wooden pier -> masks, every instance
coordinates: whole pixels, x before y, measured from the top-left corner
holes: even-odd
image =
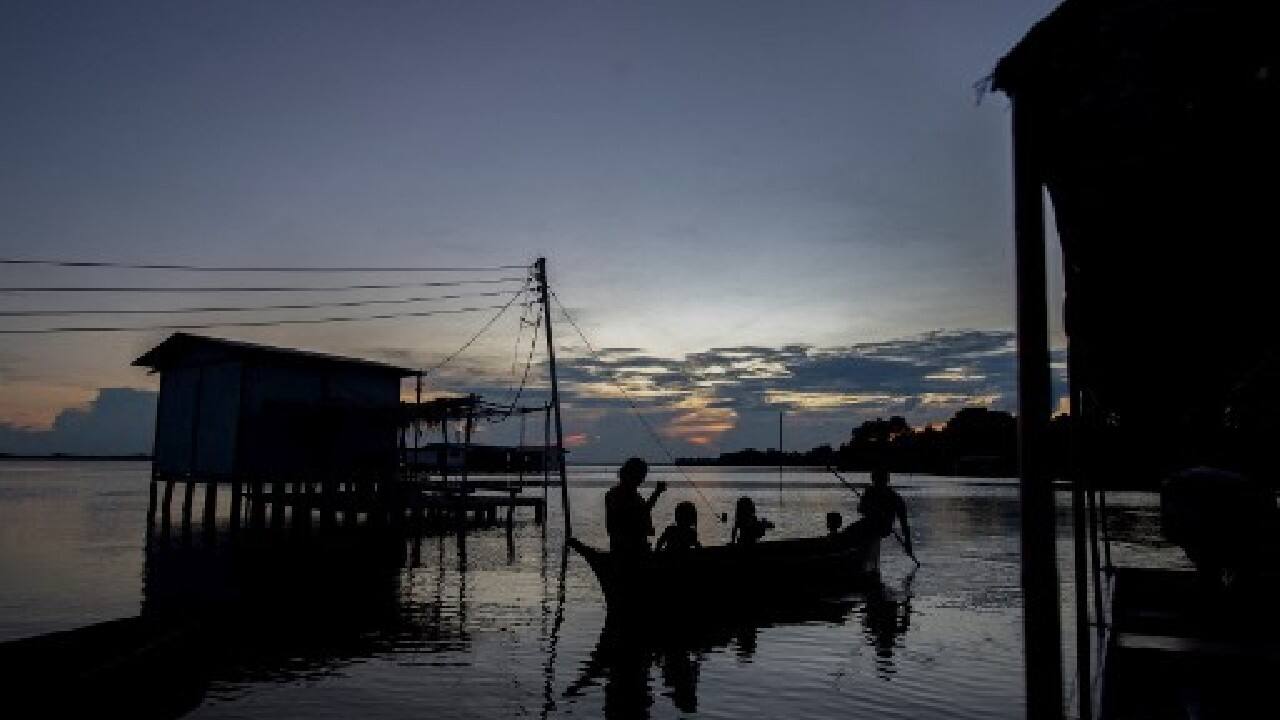
[[[406,525],[490,526],[517,522],[520,509],[531,509],[531,521],[540,525],[545,521],[547,500],[543,493],[522,494],[522,490],[536,486],[532,482],[519,485],[499,480],[483,480],[466,487],[438,481],[365,483],[281,482],[236,482],[156,477],[151,480],[148,526],[166,536],[173,533],[176,510],[178,530],[184,538],[190,538],[196,521],[193,510],[198,489],[202,508],[200,524],[205,534],[213,534],[223,519],[232,532],[245,528],[254,530],[365,525],[401,526]],[[230,500],[225,519],[219,512],[219,487],[229,487]],[[181,492],[181,505],[174,498]]]

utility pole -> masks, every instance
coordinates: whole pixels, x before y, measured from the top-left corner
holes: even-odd
[[[550,372],[551,388],[551,402],[554,412],[556,439],[557,462],[561,484],[562,504],[566,537],[572,537],[571,517],[563,439],[563,432],[554,344],[550,302],[550,294],[547,279],[545,258],[538,258],[535,264],[535,272],[544,313],[545,335]]]

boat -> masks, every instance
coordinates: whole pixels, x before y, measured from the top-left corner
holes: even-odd
[[[719,608],[738,607],[746,601],[778,605],[863,589],[879,581],[879,539],[859,539],[849,532],[829,536],[704,547],[671,553],[649,553],[622,559],[570,537],[568,544],[588,562],[600,585],[610,611],[638,608],[659,612],[666,607],[683,612],[700,605]]]

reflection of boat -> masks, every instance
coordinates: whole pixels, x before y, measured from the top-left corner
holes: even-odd
[[[652,553],[620,560],[608,552],[590,547],[571,537],[568,544],[585,558],[598,579],[609,607],[613,609],[637,606],[649,608],[672,604],[686,610],[690,603],[714,604],[728,598],[738,603],[747,598],[767,604],[858,588],[878,579],[879,545],[877,540],[859,541],[850,533],[844,532],[833,536],[760,542],[752,545],[731,545],[707,547],[669,554]]]
[[[860,606],[867,641],[876,649],[877,667],[882,674],[892,673],[892,654],[909,627],[910,605],[906,595],[873,582],[862,592],[835,598],[802,597],[766,604],[728,604],[715,614],[658,613],[654,614],[608,613],[597,644],[581,667],[579,677],[567,686],[563,696],[578,699],[589,694],[591,688],[601,688],[604,718],[648,719],[660,695],[668,697],[678,712],[697,713],[699,702],[699,679],[706,660],[717,653],[730,652],[740,661],[753,661],[761,651],[760,637],[775,629],[811,625],[839,628],[846,625]]]

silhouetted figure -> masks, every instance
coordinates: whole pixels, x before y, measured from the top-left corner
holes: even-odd
[[[736,502],[734,523],[731,533],[731,544],[753,544],[763,538],[766,531],[775,527],[773,523],[766,519],[757,517],[754,502],[748,497],[743,496]]]
[[[618,472],[619,482],[605,494],[606,516],[606,529],[610,539],[611,552],[623,554],[648,552],[650,548],[648,538],[655,533],[650,513],[658,498],[666,489],[666,483],[657,481],[653,492],[647,500],[641,497],[637,489],[646,479],[648,467],[644,460],[634,457],[623,463]]]
[[[877,469],[871,472],[872,486],[864,492],[858,506],[858,511],[864,516],[843,532],[852,534],[861,539],[882,538],[887,537],[892,531],[895,518],[901,527],[903,544],[908,555],[913,556],[912,542],[905,503],[899,494],[889,488],[890,476],[886,469]]]
[[[679,502],[674,510],[675,523],[667,527],[659,537],[655,549],[659,552],[680,552],[701,547],[697,530],[697,511],[693,503],[688,501]]]
[[[826,515],[826,525],[829,535],[833,536],[838,533],[843,524],[843,516],[838,512],[828,512]]]

